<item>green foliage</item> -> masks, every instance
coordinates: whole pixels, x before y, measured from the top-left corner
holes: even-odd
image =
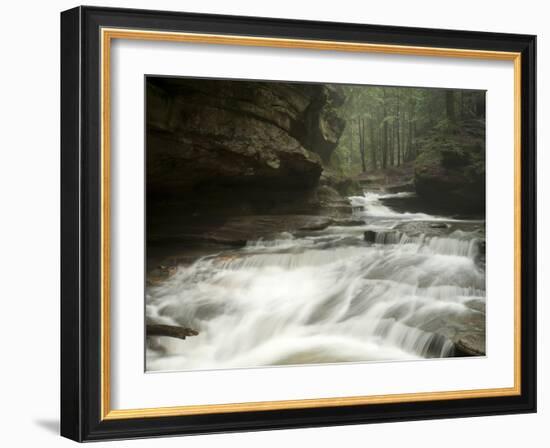
[[[429,175],[442,169],[449,173],[458,172],[470,179],[478,181],[485,173],[485,139],[484,122],[480,120],[468,120],[451,123],[443,119],[432,131],[418,141],[420,150],[415,162],[417,176]]]
[[[484,169],[484,153],[482,159],[471,155],[479,152],[479,143],[484,140],[485,93],[480,91],[472,91],[403,87],[355,86],[343,86],[346,99],[340,111],[346,122],[346,127],[332,156],[330,165],[333,170],[347,176],[354,176],[363,172],[362,154],[365,158],[365,167],[367,171],[385,169],[408,162],[419,161],[422,167],[435,163],[461,164],[477,170]]]

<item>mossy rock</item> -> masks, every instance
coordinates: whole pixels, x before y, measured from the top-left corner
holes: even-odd
[[[442,131],[438,130],[419,141],[418,154],[415,164],[415,184],[417,193],[420,198],[435,205],[446,207],[456,212],[485,212],[485,126],[483,120],[467,120]]]

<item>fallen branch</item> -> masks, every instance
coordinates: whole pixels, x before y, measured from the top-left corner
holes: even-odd
[[[189,336],[195,336],[199,334],[196,330],[191,329],[177,326],[157,324],[148,324],[146,327],[146,336],[164,336],[177,338],[181,339],[185,339]]]

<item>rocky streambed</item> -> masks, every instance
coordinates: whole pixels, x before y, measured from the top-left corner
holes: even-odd
[[[176,325],[196,330],[199,334],[184,341],[164,337],[148,338],[147,369],[152,370],[247,367],[262,365],[412,359],[458,356],[483,356],[485,352],[485,300],[484,221],[480,219],[460,219],[415,211],[395,210],[385,203],[394,198],[415,200],[413,194],[403,192],[390,194],[366,192],[349,198],[349,212],[329,215],[253,215],[233,217],[210,227],[196,224],[195,233],[180,234],[181,251],[178,255],[171,243],[171,255],[150,271],[147,292],[147,320],[155,324]]]

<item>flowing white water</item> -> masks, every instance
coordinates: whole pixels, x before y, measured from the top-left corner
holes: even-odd
[[[350,198],[357,217],[366,224],[352,227],[332,227],[300,238],[284,233],[274,240],[249,242],[245,248],[204,257],[189,266],[180,266],[175,274],[160,285],[148,288],[146,296],[146,313],[148,321],[194,328],[200,335],[181,340],[166,337],[148,338],[147,370],[178,370],[247,367],[271,365],[409,359],[453,356],[453,336],[469,332],[473,321],[480,332],[479,322],[484,322],[485,298],[485,271],[476,261],[478,247],[476,235],[458,230],[445,236],[407,235],[394,231],[370,244],[363,240],[363,231],[371,229],[390,231],[402,222],[450,220],[419,213],[398,213],[379,202],[383,195],[367,193],[363,196]]]

